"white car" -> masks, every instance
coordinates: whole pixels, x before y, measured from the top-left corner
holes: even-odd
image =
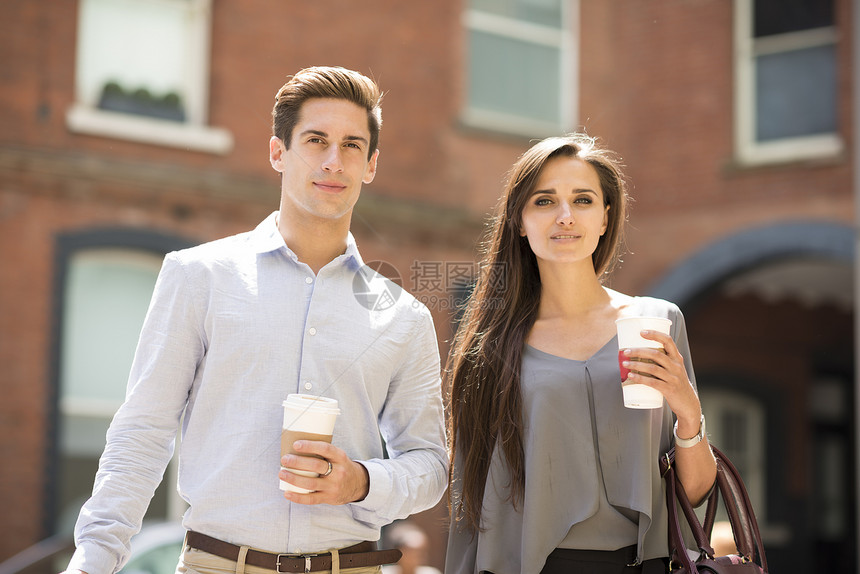
[[[118,574],[174,574],[182,549],[186,531],[179,522],[167,522],[146,525],[142,527],[141,531],[131,539],[131,557],[128,563],[120,570]]]

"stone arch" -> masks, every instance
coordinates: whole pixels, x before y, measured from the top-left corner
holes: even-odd
[[[649,295],[672,301],[682,307],[690,303],[726,279],[762,264],[797,257],[813,257],[841,261],[853,266],[855,250],[855,232],[851,226],[832,222],[815,222],[802,221],[777,224],[744,231],[712,243],[680,263],[649,290]]]

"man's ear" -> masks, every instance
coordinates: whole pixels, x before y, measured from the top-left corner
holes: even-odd
[[[282,140],[276,136],[272,136],[269,143],[270,163],[274,170],[280,173],[284,171],[283,156],[286,152],[286,148]]]
[[[361,181],[365,184],[370,184],[375,177],[377,166],[378,157],[380,152],[378,148],[372,155],[369,161],[364,175]]]

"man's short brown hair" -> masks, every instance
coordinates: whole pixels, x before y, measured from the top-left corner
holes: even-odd
[[[381,108],[382,93],[376,83],[369,78],[357,72],[340,67],[310,67],[302,70],[292,76],[278,91],[273,112],[273,135],[282,140],[288,150],[293,130],[299,118],[299,113],[304,102],[313,98],[330,98],[347,100],[367,110],[370,138],[368,154],[368,160],[378,147],[379,133],[382,125]]]

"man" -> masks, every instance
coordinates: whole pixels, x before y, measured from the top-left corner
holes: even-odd
[[[428,565],[429,542],[426,534],[419,526],[407,519],[393,524],[386,529],[385,537],[389,542],[390,546],[401,550],[402,556],[397,564],[382,566],[382,574],[442,574],[437,568]]]
[[[113,574],[127,561],[129,539],[139,528],[142,516],[172,454],[174,434],[182,420],[178,488],[189,507],[182,522],[189,531],[178,569],[183,572],[317,572],[362,566],[349,572],[379,572],[379,565],[394,560],[390,552],[372,551],[383,525],[435,505],[444,491],[447,475],[438,350],[429,311],[404,292],[382,305],[369,305],[353,291],[356,284],[380,287],[381,280],[365,268],[348,227],[362,185],[375,179],[382,96],[373,81],[343,68],[316,67],[300,71],[278,91],[269,160],[281,177],[280,208],[252,231],[167,255],[154,292],[131,371],[126,401],[112,423],[91,499],[83,506],[76,528],[76,551],[68,568],[92,574]],[[342,413],[337,419],[331,443],[301,440],[292,445],[298,454],[280,456],[282,401],[292,392],[337,399]],[[279,479],[312,492],[305,494],[279,490]],[[301,476],[284,468],[320,473],[318,477]],[[383,459],[383,439],[389,457]]]

